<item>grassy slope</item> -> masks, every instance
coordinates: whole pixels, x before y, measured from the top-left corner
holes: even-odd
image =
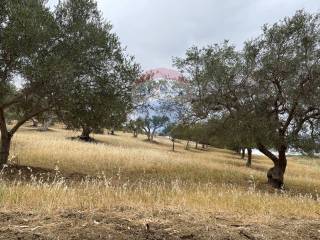
[[[184,143],[177,144],[177,152],[170,151],[171,143],[166,138],[157,138],[158,144],[151,144],[144,141],[145,137],[141,135],[137,140],[129,134],[118,133],[118,136],[94,135],[99,144],[90,144],[69,140],[78,133],[57,129],[44,133],[25,128],[15,136],[12,149],[12,161],[24,165],[54,169],[66,173],[76,172],[100,177],[100,180],[90,180],[69,186],[62,179],[50,184],[43,183],[39,180],[23,184],[19,183],[2,183],[0,191],[0,211],[31,211],[46,213],[73,209],[86,210],[108,209],[121,207],[133,209],[137,211],[149,211],[156,212],[168,210],[183,212],[190,214],[195,213],[201,216],[211,213],[223,213],[239,217],[246,216],[247,220],[262,221],[282,217],[291,217],[309,219],[319,219],[320,213],[320,199],[318,195],[320,190],[320,167],[319,160],[301,159],[290,159],[286,176],[286,187],[288,191],[284,194],[275,192],[266,185],[266,171],[271,165],[271,161],[263,157],[254,157],[252,169],[246,168],[243,160],[231,152],[225,150],[213,149],[202,151],[192,149],[188,151],[184,150]]]

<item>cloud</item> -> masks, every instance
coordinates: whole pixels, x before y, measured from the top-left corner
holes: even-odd
[[[286,16],[291,16],[299,9],[304,9],[311,12],[316,12],[320,10],[320,0],[314,0],[214,0],[98,0],[98,6],[105,18],[112,23],[124,46],[127,46],[128,52],[136,56],[137,61],[146,69],[161,67],[172,67],[172,56],[183,56],[185,50],[193,45],[203,46],[209,44],[221,42],[226,39],[240,48],[244,41],[255,37],[259,35],[263,24],[276,22]],[[53,6],[57,0],[49,0],[49,4]]]

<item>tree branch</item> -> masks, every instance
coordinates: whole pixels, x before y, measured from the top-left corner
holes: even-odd
[[[278,157],[277,157],[264,146],[263,144],[259,143],[257,145],[259,151],[269,158],[273,161],[274,165],[277,165],[279,161]]]
[[[49,107],[47,108],[45,108],[31,112],[32,113],[27,114],[20,120],[18,122],[10,131],[9,133],[12,135],[27,121],[41,113],[42,113],[50,109]]]
[[[23,96],[17,96],[11,100],[7,102],[2,104],[0,107],[1,108],[4,110],[14,104],[19,103],[22,97]]]

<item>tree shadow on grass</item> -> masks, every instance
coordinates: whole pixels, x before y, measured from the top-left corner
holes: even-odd
[[[85,174],[79,173],[70,173],[72,174],[63,173],[58,170],[43,168],[39,167],[27,166],[15,164],[8,164],[3,166],[0,172],[0,179],[6,182],[11,182],[15,183],[19,182],[28,183],[32,182],[33,183],[39,183],[43,184],[46,183],[63,182],[67,184],[69,183],[80,182],[89,179],[96,178]]]
[[[98,140],[94,138],[90,137],[90,139],[86,140],[81,139],[81,137],[80,136],[76,136],[74,137],[66,137],[67,140],[76,141],[82,143],[97,144],[107,144],[106,142],[99,140]]]
[[[30,126],[25,126],[27,127],[24,127],[18,130],[21,132],[40,132],[44,133],[53,132],[58,132],[57,130],[52,128],[48,128],[47,130],[43,130],[40,128],[38,128]]]
[[[151,140],[145,139],[141,141],[144,141],[142,142],[148,143],[152,145],[162,146],[166,146],[167,147],[171,145],[169,143],[165,143],[159,142],[155,140],[149,141]]]

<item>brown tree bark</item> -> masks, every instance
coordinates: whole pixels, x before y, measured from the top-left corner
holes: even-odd
[[[35,110],[25,115],[8,131],[7,124],[6,126],[6,121],[4,112],[4,108],[0,108],[0,129],[1,137],[0,148],[1,146],[0,153],[0,165],[7,164],[10,152],[11,141],[13,136],[24,123],[32,118],[45,111],[49,109],[50,108],[46,108]]]
[[[278,160],[271,169],[270,168],[267,174],[269,184],[276,188],[280,188],[283,186],[284,182],[284,176],[286,169],[287,164],[286,153],[286,146],[283,145],[279,147],[278,152]]]
[[[246,165],[247,167],[251,167],[252,163],[252,149],[251,148],[247,148],[247,156],[248,154]],[[245,151],[243,148],[243,153]]]
[[[6,123],[3,109],[0,109],[0,128],[1,136],[0,155],[0,165],[2,165],[7,164],[9,156],[10,150],[11,141],[12,137],[12,134],[8,131]]]
[[[91,129],[87,127],[83,127],[82,129],[82,133],[79,138],[84,141],[89,142],[93,140],[90,136],[90,135],[92,131]]]
[[[9,156],[11,143],[11,138],[12,138],[10,134],[1,134],[1,140],[0,157],[0,165],[3,165],[8,163]]]
[[[287,164],[286,153],[287,147],[285,144],[281,144],[278,148],[278,157],[277,157],[267,149],[264,145],[260,144],[258,144],[258,148],[260,152],[261,152],[273,161],[274,165],[275,166],[268,170],[267,175],[268,179],[268,183],[272,186],[276,188],[280,188],[283,187],[284,181],[284,176]]]

